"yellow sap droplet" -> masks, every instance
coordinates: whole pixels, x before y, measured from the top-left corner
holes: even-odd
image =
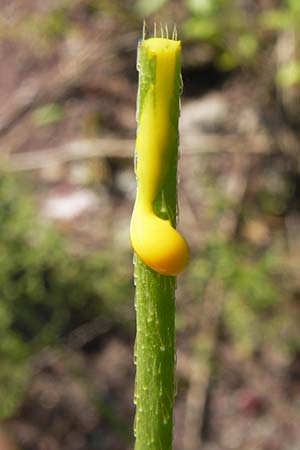
[[[154,202],[162,186],[168,167],[168,146],[177,131],[172,123],[170,110],[174,93],[174,87],[176,68],[176,60],[181,48],[180,42],[161,38],[152,38],[143,41],[141,45],[145,46],[149,58],[154,58],[156,71],[154,84],[150,86],[145,96],[138,129],[136,145],[137,161],[136,173],[138,182],[137,197],[131,223],[131,242],[135,251],[144,263],[159,273],[166,275],[176,275],[184,270],[189,260],[189,249],[185,240],[172,225],[170,221],[162,219],[155,214],[153,207]]]

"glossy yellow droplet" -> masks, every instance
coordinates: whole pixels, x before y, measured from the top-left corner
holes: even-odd
[[[141,42],[148,53],[149,58],[155,59],[155,80],[146,93],[139,122],[136,144],[136,151],[137,161],[136,172],[138,183],[137,196],[131,223],[131,242],[134,249],[143,262],[156,271],[165,275],[176,275],[184,270],[189,260],[189,249],[185,240],[172,225],[170,220],[164,220],[156,215],[153,206],[155,200],[164,183],[170,157],[167,151],[177,132],[172,123],[170,110],[174,93],[174,85],[177,55],[181,50],[181,42],[160,38],[152,38]]]

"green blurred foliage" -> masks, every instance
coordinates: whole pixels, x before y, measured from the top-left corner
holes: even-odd
[[[259,48],[259,35],[255,25],[247,13],[236,0],[186,0],[189,16],[184,22],[182,28],[185,38],[191,40],[200,40],[212,46],[215,51],[215,60],[219,67],[225,70],[230,70],[241,65],[245,65],[252,64]]]
[[[250,5],[238,0],[184,0],[185,17],[178,24],[181,38],[187,41],[204,43],[211,48],[215,64],[222,70],[231,70],[241,67],[251,68],[268,72],[275,82],[283,89],[296,84],[300,85],[300,31],[299,27],[300,19],[300,4],[298,0],[285,0],[278,6],[274,1],[274,6],[260,6]],[[268,60],[264,57],[264,53],[268,47],[271,52],[279,37],[282,32],[294,33],[295,39],[295,51],[288,61],[278,67],[274,78],[273,55],[269,52]],[[170,1],[160,0],[149,2],[142,0],[136,0],[136,10],[140,18],[144,18],[152,15],[155,21],[155,14],[163,13],[163,19],[168,21],[172,5]]]
[[[126,257],[102,252],[94,253],[87,257],[73,257],[66,249],[65,242],[54,229],[40,222],[36,217],[33,199],[22,183],[13,176],[2,174],[0,178],[0,352],[1,367],[0,376],[0,417],[10,416],[22,397],[21,393],[27,378],[27,357],[46,346],[61,345],[70,332],[81,325],[97,319],[99,326],[99,333],[114,323],[123,327],[127,327],[129,322],[129,309],[128,300],[131,296],[130,277],[130,265]]]
[[[32,117],[35,124],[38,125],[46,125],[59,122],[64,118],[64,113],[63,109],[59,104],[55,103],[48,103],[48,104],[42,106],[42,107],[38,108],[32,113]]]
[[[292,60],[287,63],[282,65],[278,71],[276,75],[276,80],[279,85],[283,87],[288,87],[300,84],[300,61],[299,61]]]
[[[167,3],[167,0],[153,0],[150,2],[147,0],[137,0],[136,2],[135,9],[139,16],[146,18],[155,12],[160,8]]]
[[[36,52],[43,54],[49,50],[60,40],[64,38],[71,29],[72,25],[69,15],[71,10],[67,0],[63,0],[60,6],[46,13],[38,13],[36,12],[18,16],[12,20],[6,20],[0,17],[0,39],[7,38],[18,39],[30,45]]]
[[[285,32],[293,36],[293,48],[289,50],[291,54],[288,60],[284,63],[282,63],[278,69],[276,76],[276,81],[281,88],[287,88],[291,86],[300,85],[300,30],[299,26],[300,20],[300,2],[297,0],[285,0],[280,7],[268,10],[261,15],[261,24],[263,29],[272,31],[277,34]]]
[[[267,250],[261,254],[255,254],[254,249],[249,244],[230,241],[214,237],[208,243],[194,263],[191,269],[191,283],[197,287],[198,298],[203,298],[207,283],[213,282],[222,284],[224,291],[225,301],[223,313],[224,326],[235,347],[243,353],[251,354],[263,344],[268,324],[277,315],[280,299],[280,287],[274,282],[276,271],[278,271],[278,257],[274,251]]]
[[[282,4],[278,7],[267,11],[262,14],[261,19],[262,24],[266,29],[273,30],[280,30],[287,29],[295,31],[299,33],[300,9],[300,3],[296,0],[283,0]]]
[[[284,256],[279,249],[267,249],[260,253],[248,243],[228,241],[216,237],[208,242],[200,255],[196,257],[190,270],[189,281],[193,289],[193,296],[201,301],[205,296],[205,292],[209,282],[222,286],[224,293],[224,306],[222,311],[223,339],[230,340],[233,349],[242,355],[248,357],[263,349],[291,359],[300,350],[300,338],[298,330],[299,316],[299,311],[292,293],[293,287],[290,276],[283,266]]]
[[[298,179],[292,176],[288,169],[284,169],[281,159],[271,164],[268,159],[256,175],[256,180],[240,210],[236,211],[236,207],[218,186],[218,174],[201,179],[202,186],[209,208],[209,219],[214,225],[209,231],[201,250],[194,258],[190,268],[187,282],[192,288],[190,295],[197,301],[203,301],[209,284],[222,286],[224,304],[221,315],[225,340],[228,339],[235,350],[247,358],[263,348],[291,359],[300,348],[300,336],[298,330],[300,316],[299,301],[297,295],[298,283],[293,280],[293,270],[298,271],[299,260],[294,261],[286,268],[286,262],[288,258],[286,251],[284,230],[278,228],[272,233],[268,226],[287,214],[295,196]],[[228,236],[220,231],[218,224],[224,213],[224,207],[228,211],[233,210],[239,215],[239,225],[233,236]],[[254,220],[258,224],[263,224],[264,234],[251,235],[246,226]],[[295,270],[291,267],[295,263]]]
[[[28,19],[27,26],[30,26],[31,30],[41,36],[48,40],[55,40],[64,37],[68,30],[70,23],[67,14],[67,10],[64,8],[58,8],[45,15],[33,15]]]

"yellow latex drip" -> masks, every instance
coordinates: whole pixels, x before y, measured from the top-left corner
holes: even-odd
[[[161,38],[151,38],[142,42],[148,53],[149,58],[155,58],[156,64],[155,83],[151,85],[146,94],[139,124],[136,143],[137,164],[136,173],[138,181],[138,187],[137,196],[131,223],[131,241],[133,248],[142,261],[154,270],[165,275],[176,275],[184,270],[189,260],[189,249],[185,240],[172,225],[170,221],[162,219],[155,214],[153,207],[154,202],[162,187],[165,175],[167,171],[168,159],[167,149],[174,132],[170,117],[170,110],[174,88],[175,67],[177,55],[181,48],[180,42]]]

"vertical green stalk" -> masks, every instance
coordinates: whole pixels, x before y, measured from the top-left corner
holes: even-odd
[[[185,241],[175,229],[177,213],[177,176],[179,97],[181,89],[180,64],[180,42],[161,38],[153,38],[140,41],[138,58],[139,82],[138,105],[138,126],[136,150],[136,172],[138,184],[137,198],[131,225],[131,239],[135,254],[135,269],[136,295],[135,299],[137,332],[135,347],[136,378],[135,395],[136,412],[135,423],[135,450],[172,450],[173,411],[175,388],[174,376],[175,370],[175,300],[176,274],[183,270],[188,261],[188,248]]]
[[[170,450],[172,446],[173,410],[175,389],[174,380],[175,356],[175,337],[174,328],[175,306],[175,277],[160,275],[145,265],[137,256],[135,260],[136,294],[135,298],[137,331],[135,349],[136,373],[135,400],[136,405],[135,432],[136,441],[135,450]]]

